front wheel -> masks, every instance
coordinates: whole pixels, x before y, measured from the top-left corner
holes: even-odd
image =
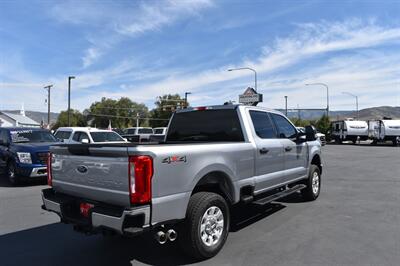
[[[302,195],[305,200],[312,201],[317,199],[320,193],[321,183],[321,173],[320,168],[316,165],[311,165],[310,170],[309,176],[305,183],[306,187],[302,190],[301,191]]]
[[[227,238],[229,231],[230,216],[228,204],[224,198],[218,194],[209,192],[199,192],[191,196],[187,211],[186,218],[181,227],[180,238],[180,243],[183,250],[189,255],[197,259],[206,259],[215,256],[222,248]]]
[[[6,172],[9,183],[14,186],[18,185],[20,183],[19,180],[19,179],[16,173],[16,168],[15,163],[11,162],[8,162]]]

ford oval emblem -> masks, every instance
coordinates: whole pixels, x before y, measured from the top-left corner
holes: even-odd
[[[82,165],[77,167],[78,172],[83,173],[85,173],[89,170],[88,169],[86,166]]]

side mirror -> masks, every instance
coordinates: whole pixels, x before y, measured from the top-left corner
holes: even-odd
[[[83,144],[89,144],[89,139],[82,139],[81,142]]]
[[[316,139],[316,131],[315,127],[310,125],[305,127],[305,131],[306,141],[315,141]]]

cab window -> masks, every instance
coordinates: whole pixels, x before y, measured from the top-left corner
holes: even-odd
[[[268,113],[259,111],[250,111],[250,114],[256,134],[261,138],[264,139],[268,139],[277,138],[277,135],[275,129],[269,116]]]
[[[272,113],[270,114],[275,124],[278,131],[278,134],[280,138],[286,138],[291,139],[296,137],[297,135],[297,131],[293,125],[284,117],[280,115]]]

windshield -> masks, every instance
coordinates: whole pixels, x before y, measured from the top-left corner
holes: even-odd
[[[153,130],[150,128],[142,128],[138,130],[138,134],[153,134]]]
[[[55,135],[56,138],[63,140],[69,139],[71,135],[72,132],[68,131],[57,131]]]
[[[124,139],[116,133],[111,131],[109,132],[92,132],[90,133],[94,142],[119,142],[124,141]]]
[[[15,143],[28,143],[47,142],[56,142],[57,140],[49,131],[41,130],[17,130],[9,132],[11,133],[12,142]]]

